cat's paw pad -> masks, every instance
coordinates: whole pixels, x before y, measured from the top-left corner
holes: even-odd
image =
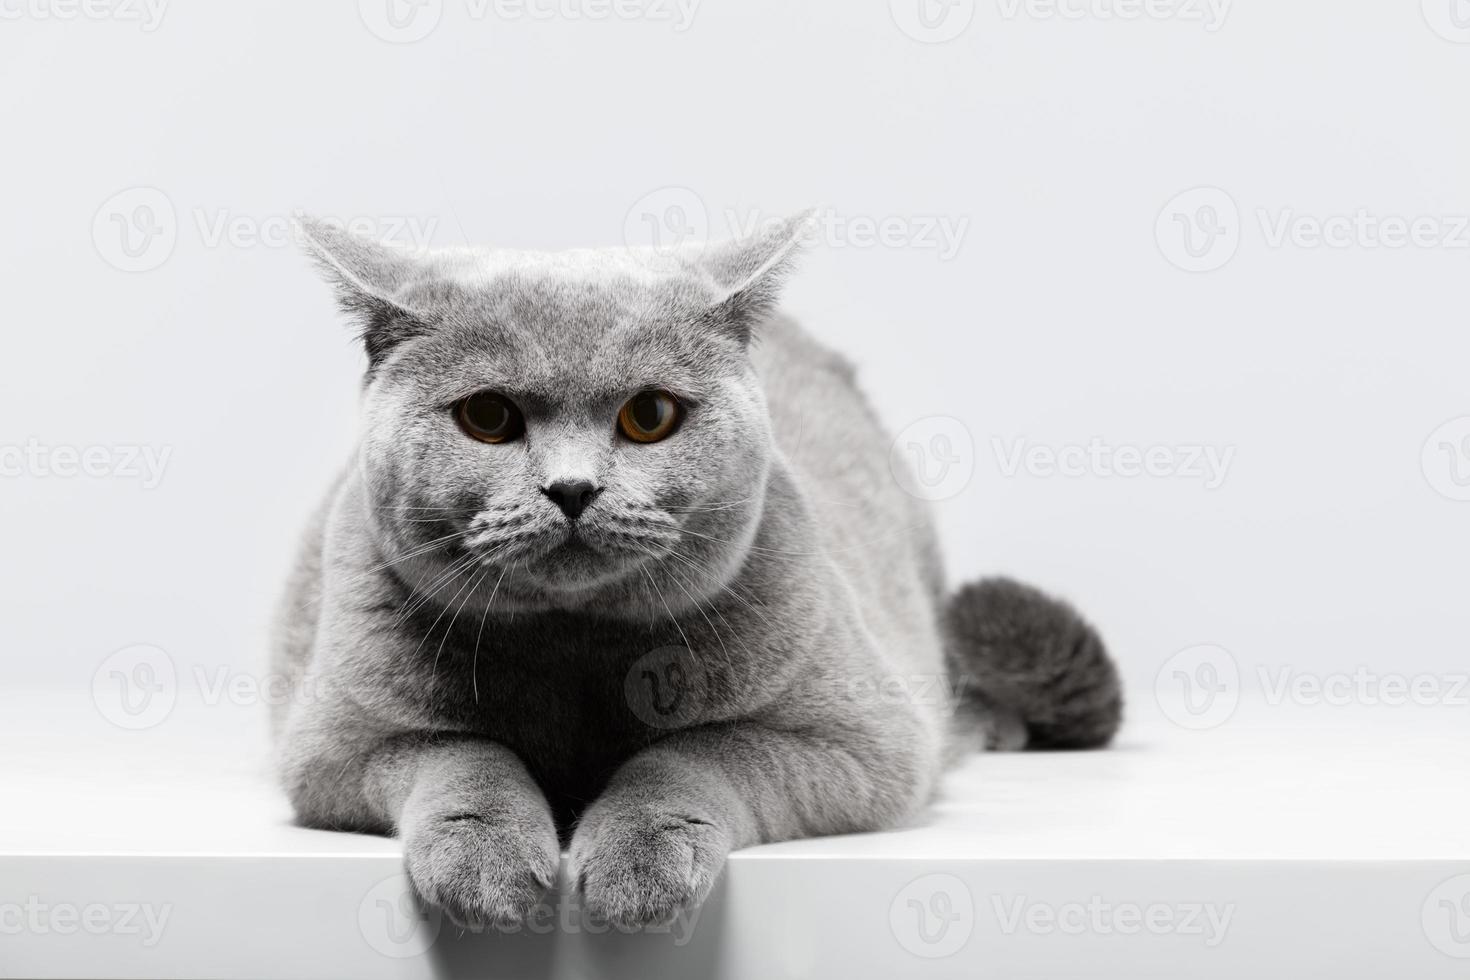
[[[714,885],[730,848],[723,829],[701,818],[673,814],[642,812],[595,820],[580,827],[571,845],[571,872],[588,916],[627,927],[663,924],[703,902]]]
[[[533,833],[468,814],[437,818],[426,822],[405,835],[405,858],[408,876],[422,900],[440,909],[455,924],[474,931],[497,925],[516,925],[522,923],[555,882],[559,855],[554,833]]]

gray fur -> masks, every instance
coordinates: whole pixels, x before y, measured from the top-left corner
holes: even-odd
[[[1001,577],[965,585],[951,598],[946,610],[946,637],[950,646],[951,671],[964,707],[991,712],[996,730],[990,734],[992,747],[1075,749],[1101,747],[1111,740],[1121,723],[1123,703],[1119,676],[1096,631],[1068,605],[1050,598],[1033,588]]]
[[[955,712],[942,634],[944,592],[938,551],[923,507],[888,474],[888,438],[855,385],[851,367],[774,310],[804,224],[797,218],[750,241],[670,254],[616,249],[545,254],[456,249],[410,256],[306,220],[304,239],[362,330],[369,357],[359,447],[309,530],[282,609],[275,656],[302,693],[276,717],[281,779],[304,824],[401,835],[410,878],[422,896],[468,927],[520,919],[551,884],[562,844],[587,911],[624,924],[663,921],[707,895],[731,849],[762,842],[901,826],[932,797]],[[643,387],[667,388],[692,405],[682,428],[662,443],[636,445],[614,435],[618,405]],[[485,388],[508,393],[526,414],[526,437],[499,446],[469,440],[450,416],[455,400]],[[603,490],[574,526],[539,489],[557,479],[589,479]],[[992,648],[1008,638],[983,632],[982,654],[1002,670],[1017,666]],[[972,620],[952,605],[947,617],[968,637]],[[967,685],[964,714],[981,702]],[[1043,716],[1026,701],[1026,725]]]

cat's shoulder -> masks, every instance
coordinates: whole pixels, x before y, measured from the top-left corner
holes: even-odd
[[[767,377],[789,373],[793,371],[808,373],[818,371],[834,375],[846,384],[855,386],[857,382],[857,367],[846,356],[819,340],[792,317],[784,313],[777,313],[761,326],[751,355],[758,372]]]

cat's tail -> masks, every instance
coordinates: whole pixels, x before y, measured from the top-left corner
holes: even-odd
[[[1118,672],[1096,631],[1070,606],[1028,586],[1003,578],[989,578],[965,586],[951,597],[944,614],[949,671],[957,693],[957,746],[970,747],[979,736],[993,749],[1076,749],[1106,746],[1121,724],[1123,701]]]

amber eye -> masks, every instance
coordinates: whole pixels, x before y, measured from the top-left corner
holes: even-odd
[[[518,409],[505,397],[497,393],[486,391],[470,396],[459,403],[456,413],[460,426],[473,438],[486,443],[503,443],[519,437],[524,432],[524,421]]]
[[[636,395],[623,405],[618,414],[618,426],[621,433],[627,438],[636,442],[647,443],[657,442],[672,434],[682,417],[682,408],[673,395],[661,390],[647,390]]]

